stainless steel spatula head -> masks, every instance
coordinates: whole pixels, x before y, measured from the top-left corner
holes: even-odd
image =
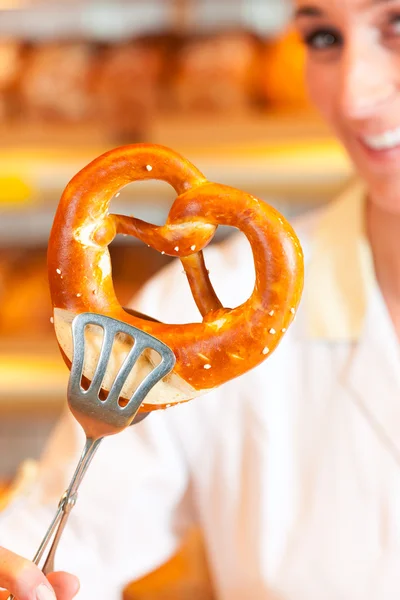
[[[152,388],[174,368],[175,356],[169,347],[154,337],[130,325],[106,316],[90,313],[81,313],[72,322],[73,358],[68,388],[68,402],[71,410],[83,427],[90,438],[113,434],[131,424],[140,406]],[[84,389],[82,379],[84,369],[86,340],[85,331],[88,326],[97,326],[103,330],[102,344],[94,374],[88,388]],[[154,350],[159,356],[160,362],[151,369],[138,384],[127,403],[122,406],[120,399],[125,385],[140,356],[147,350]],[[120,334],[124,334],[126,346],[131,346],[109,389],[108,393],[104,394],[103,384],[112,355],[115,342]]]

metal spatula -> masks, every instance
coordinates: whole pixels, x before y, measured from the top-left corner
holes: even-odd
[[[67,491],[63,494],[54,518],[45,535],[33,560],[35,564],[39,565],[47,547],[53,538],[51,546],[43,565],[42,571],[46,574],[54,572],[54,561],[56,550],[69,515],[76,502],[79,487],[92,459],[102,440],[106,436],[116,434],[131,425],[142,403],[152,388],[174,368],[175,356],[169,347],[152,336],[127,324],[105,316],[92,313],[82,313],[75,318],[72,324],[73,356],[67,395],[71,410],[83,427],[86,434],[86,441],[84,449]],[[160,362],[142,380],[125,406],[121,406],[119,400],[124,386],[140,355],[147,349],[154,350],[160,357]],[[85,357],[85,334],[86,326],[99,326],[103,331],[103,341],[95,373],[88,388],[84,389],[82,385],[82,379]],[[117,334],[124,334],[133,344],[116,376],[105,401],[99,397],[112,353]],[[14,596],[10,595],[8,600],[13,600]]]

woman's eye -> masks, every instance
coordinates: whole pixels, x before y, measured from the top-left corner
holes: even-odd
[[[389,36],[400,36],[400,14],[396,15],[391,15],[388,30],[387,32]]]
[[[314,50],[325,50],[334,48],[341,44],[342,42],[340,35],[336,32],[332,30],[319,30],[311,33],[305,37],[305,44],[310,48]]]

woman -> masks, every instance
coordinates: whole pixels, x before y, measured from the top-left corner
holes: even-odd
[[[65,573],[52,573],[48,580],[37,567],[28,561],[3,548],[0,547],[0,586],[8,589],[20,600],[70,600],[76,595],[79,585],[76,578]],[[8,592],[0,593],[0,598],[8,598]]]
[[[362,180],[330,206],[294,224],[303,244],[306,258],[305,293],[301,308],[282,345],[262,366],[211,394],[166,412],[154,414],[130,430],[104,443],[88,474],[59,555],[59,564],[80,576],[84,600],[118,600],[123,584],[155,567],[173,553],[186,526],[195,521],[202,529],[216,594],[218,600],[261,599],[286,600],[397,599],[400,593],[400,399],[400,199],[400,1],[394,0],[297,0],[295,23],[308,48],[307,79],[312,99],[345,145]],[[0,542],[27,556],[39,541],[38,522],[44,527],[68,479],[84,439],[71,417],[66,416],[56,431],[41,465],[38,485],[29,498],[8,509],[0,520]],[[219,249],[211,249],[206,259],[224,305],[238,305],[252,288],[251,260],[245,240],[236,236]],[[183,322],[194,318],[195,312],[181,269],[173,267],[149,284],[134,307],[168,322],[178,318]]]

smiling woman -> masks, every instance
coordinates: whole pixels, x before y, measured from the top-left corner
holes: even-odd
[[[400,338],[400,303],[397,299],[400,284],[400,254],[394,251],[400,238],[400,6],[399,0],[314,0],[310,1],[296,0],[295,22],[307,49],[306,72],[307,85],[313,102],[333,129],[343,144],[368,188],[368,200],[366,214],[366,225],[374,256],[375,271]]]

